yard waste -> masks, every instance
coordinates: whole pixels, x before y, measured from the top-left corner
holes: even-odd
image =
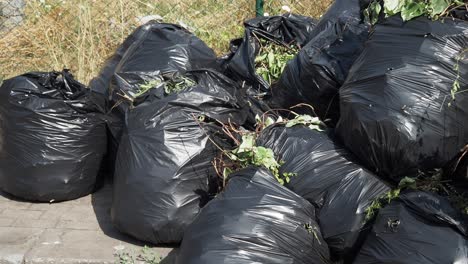
[[[272,88],[273,100],[274,104],[286,108],[302,103],[312,104],[314,111],[305,112],[317,115],[324,120],[331,119],[329,124],[336,124],[339,116],[338,90],[345,80],[351,66],[362,50],[369,33],[370,25],[362,21],[360,0],[336,0],[320,20],[310,35],[312,37],[295,58],[288,63],[277,84]]]
[[[259,17],[249,20],[244,23],[245,29],[244,38],[231,41],[231,53],[227,55],[224,65],[227,75],[238,81],[248,83],[256,92],[268,92],[271,84],[257,73],[255,60],[261,50],[262,46],[271,45],[275,45],[288,49],[295,47],[299,48],[305,45],[311,37],[311,33],[316,24],[316,20],[309,17],[289,13],[279,16],[263,17]]]
[[[58,72],[30,72],[5,81],[0,89],[0,189],[17,197],[34,201],[47,202],[71,200],[91,193],[95,187],[102,159],[106,152],[106,129],[104,119],[104,103],[83,85],[76,81],[68,71]]]
[[[113,170],[122,129],[125,113],[141,93],[141,86],[148,81],[154,80],[163,76],[184,75],[187,71],[208,68],[219,69],[215,52],[194,35],[181,26],[177,25],[151,21],[136,29],[117,49],[114,55],[110,57],[101,71],[100,75],[91,82],[91,89],[101,93],[108,97],[108,126],[110,138],[109,145],[109,165]]]
[[[464,92],[468,87],[468,65],[466,59],[461,59],[468,46],[468,22],[455,19],[447,19],[443,22],[429,20],[423,17],[405,22],[397,15],[377,25],[362,54],[355,62],[345,83],[340,91],[341,118],[337,127],[337,132],[347,148],[351,151],[367,166],[374,171],[398,182],[403,176],[416,176],[420,170],[424,172],[437,168],[441,168],[449,161],[453,159],[468,142],[468,94]]]
[[[329,263],[329,254],[326,242],[323,239],[316,220],[314,207],[307,201],[278,183],[275,178],[268,170],[259,168],[249,167],[231,175],[228,183],[223,192],[205,206],[195,220],[188,228],[180,249],[180,253],[177,259],[177,264],[216,264],[223,263],[230,264],[265,263],[278,264],[291,263],[298,264]]]
[[[130,103],[124,98],[125,96],[135,100],[140,90],[132,84],[147,80],[145,78],[152,80],[157,76],[175,74],[183,75],[188,71],[207,68],[210,69],[219,69],[217,59],[214,51],[210,48],[201,40],[184,28],[178,25],[154,22],[151,22],[143,27],[148,27],[131,46],[127,49],[115,70],[114,76],[110,86],[112,107],[123,115],[130,106]]]
[[[270,86],[276,82],[284,68],[288,60],[294,57],[298,50],[307,43],[316,24],[316,20],[309,17],[288,13],[280,16],[260,17],[254,18],[249,20],[244,23],[245,29],[244,37],[240,39],[231,40],[231,52],[222,59],[222,67],[226,75],[237,81],[243,85],[246,92],[248,102],[251,106],[251,112],[249,117],[247,126],[252,127],[255,122],[255,116],[261,114],[270,110],[269,102],[271,95]]]
[[[117,49],[88,88],[74,80],[69,72],[29,73],[5,81],[0,91],[0,190],[27,199],[39,201],[62,201],[88,194],[103,180],[98,174],[103,167],[112,169],[114,184],[111,220],[118,230],[150,245],[181,246],[177,264],[326,263],[468,263],[468,130],[465,123],[468,118],[468,27],[466,5],[458,1],[337,0],[320,20],[289,13],[246,20],[244,37],[232,40],[229,53],[220,58],[201,40],[181,26],[151,21],[136,29]]]
[[[390,190],[389,186],[369,171],[355,162],[355,158],[346,150],[331,139],[327,133],[311,129],[302,125],[287,127],[280,125],[274,125],[265,129],[257,140],[257,144],[272,149],[275,154],[282,162],[280,173],[288,172],[294,174],[285,186],[312,203],[317,208],[317,216],[323,236],[330,248],[331,253],[339,258],[348,257],[354,253],[359,245],[359,238],[366,224],[366,209],[378,198]]]
[[[230,142],[224,138],[219,122],[238,124],[245,122],[246,114],[242,102],[239,98],[236,84],[219,73],[209,70],[191,71],[186,77],[192,79],[194,84],[183,91],[144,101],[126,113],[124,130],[117,157],[112,210],[111,214],[113,223],[121,231],[141,240],[155,244],[179,243],[187,226],[192,222],[202,206],[216,194],[218,177],[212,164],[213,159],[219,152],[218,146],[229,148]],[[150,90],[153,94],[164,93],[164,87],[160,86]]]
[[[354,262],[355,264],[388,263],[410,264],[423,263],[466,263],[468,257],[467,223],[462,221],[459,212],[453,208],[448,201],[438,195],[417,191],[411,191],[402,194],[379,212],[371,231]]]

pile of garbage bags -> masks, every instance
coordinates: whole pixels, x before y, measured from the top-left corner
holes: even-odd
[[[366,210],[374,200],[380,197],[390,190],[389,186],[372,173],[355,162],[351,154],[332,140],[325,132],[316,131],[304,126],[285,127],[281,126],[270,126],[264,130],[258,140],[258,145],[270,148],[284,164],[281,166],[280,173],[294,172],[295,174],[285,186],[306,199],[315,206],[318,213],[318,220],[324,237],[333,253],[341,256],[345,256],[352,252],[366,223]]]
[[[149,244],[181,246],[175,262],[179,264],[258,263],[464,263],[468,261],[467,217],[462,214],[463,200],[454,200],[448,193],[453,192],[462,198],[468,185],[468,127],[465,123],[468,118],[468,24],[465,12],[454,9],[452,18],[441,21],[420,17],[404,22],[399,15],[379,18],[376,25],[363,20],[363,10],[375,1],[337,0],[320,20],[293,14],[256,18],[246,21],[244,38],[231,40],[229,53],[220,57],[199,38],[181,26],[153,21],[139,27],[120,45],[88,87],[76,81],[69,72],[31,72],[5,81],[0,89],[0,190],[23,199],[45,202],[71,200],[88,194],[99,187],[105,174],[110,174],[113,181],[112,223],[122,232]],[[257,64],[267,44],[296,51],[275,81],[258,73]],[[253,164],[221,168],[242,159],[232,153],[242,147],[276,165],[272,166]],[[430,188],[418,189],[420,179],[435,182]],[[466,185],[450,186],[456,179]],[[243,142],[245,134],[252,135],[248,143]],[[307,120],[314,120],[321,125],[310,125]],[[444,193],[433,186],[443,186]]]

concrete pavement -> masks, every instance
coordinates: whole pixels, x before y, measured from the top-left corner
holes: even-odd
[[[125,255],[136,256],[141,254],[143,244],[118,232],[112,225],[110,219],[110,211],[112,192],[111,185],[107,185],[102,189],[94,194],[72,201],[54,204],[39,204],[20,201],[0,191],[0,264],[10,264],[25,263],[29,264],[56,263],[70,264],[75,263],[116,263],[119,255]],[[175,252],[170,248],[153,248],[147,251],[164,259],[161,263],[172,263]]]

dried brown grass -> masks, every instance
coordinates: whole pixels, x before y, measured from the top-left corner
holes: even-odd
[[[136,18],[147,15],[159,15],[163,17],[165,22],[182,23],[201,38],[219,54],[226,52],[229,44],[229,40],[236,37],[241,37],[243,29],[242,22],[255,15],[255,0],[159,0],[155,1],[141,0],[27,0],[25,12],[26,17],[23,24],[3,34],[0,40],[0,79],[14,76],[29,71],[49,71],[55,69],[70,68],[78,80],[86,83],[97,74],[103,62],[125,38],[139,23]],[[288,5],[293,12],[318,18],[333,0],[318,1],[314,0],[265,0],[265,11],[272,15],[281,13],[281,5]]]

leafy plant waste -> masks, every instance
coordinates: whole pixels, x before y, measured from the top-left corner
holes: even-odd
[[[257,128],[255,132],[243,130],[235,127],[231,124],[222,124],[224,133],[233,140],[236,146],[233,150],[226,150],[218,146],[222,153],[213,162],[218,175],[223,179],[223,188],[230,174],[239,170],[250,166],[263,167],[269,170],[275,177],[278,182],[282,185],[289,183],[291,178],[297,175],[293,172],[286,172],[280,173],[280,169],[284,162],[276,157],[272,149],[256,145],[257,138],[261,131],[267,127],[276,124],[280,124],[288,127],[292,127],[298,125],[303,125],[311,129],[321,131],[325,125],[318,118],[307,115],[300,115],[291,111],[295,117],[289,120],[279,117],[275,118],[266,114],[261,117],[256,117],[257,122],[256,126]]]
[[[383,10],[379,1],[374,0],[370,4],[368,8],[364,10],[365,19],[369,22],[373,24],[377,23],[379,15],[383,11],[386,17],[400,14],[403,20],[407,21],[420,16],[426,16],[433,20],[437,20],[443,17],[449,16],[450,12],[460,7],[467,6],[467,4],[459,0],[383,0]]]
[[[179,93],[187,89],[196,85],[195,81],[187,77],[183,76],[179,76],[175,77],[166,79],[168,80],[159,79],[155,79],[144,83],[140,85],[138,90],[134,97],[136,98],[146,93],[150,90],[164,85],[164,90],[166,95],[174,94]]]
[[[288,62],[296,56],[300,49],[294,45],[284,46],[286,45],[281,45],[261,39],[259,42],[260,48],[258,54],[255,59],[255,63],[256,73],[264,79],[270,85],[272,85],[278,81]]]
[[[400,193],[405,190],[416,190],[434,193],[436,193],[448,199],[454,207],[464,214],[468,216],[468,198],[465,193],[459,191],[451,184],[451,180],[443,180],[443,173],[442,169],[437,169],[430,173],[426,173],[420,172],[419,176],[415,178],[405,177],[399,182],[398,187],[389,191],[381,197],[372,202],[371,206],[368,207],[366,211],[366,219],[369,220],[373,219],[379,210],[389,204],[393,200],[399,197]]]

